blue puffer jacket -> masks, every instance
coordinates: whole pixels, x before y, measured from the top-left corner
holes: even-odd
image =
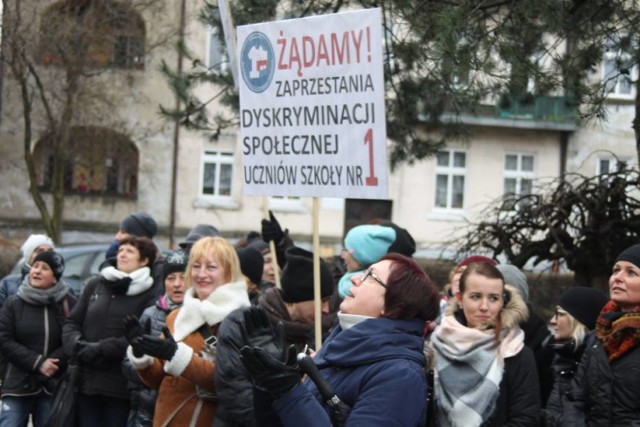
[[[366,320],[346,330],[337,327],[315,357],[315,361],[324,377],[329,381],[338,397],[352,408],[346,426],[359,426],[410,427],[423,425],[425,418],[427,389],[422,335],[424,322],[416,319],[408,320],[398,320],[381,318]],[[322,402],[318,390],[312,382],[308,380],[304,384],[295,387],[276,399],[273,406],[284,426],[326,427],[331,425],[328,406]]]

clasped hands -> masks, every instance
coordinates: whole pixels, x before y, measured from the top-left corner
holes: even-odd
[[[240,349],[241,361],[257,386],[269,392],[273,397],[277,397],[299,384],[301,379],[301,374],[297,365],[296,350],[294,345],[286,347],[283,322],[278,323],[273,330],[268,316],[264,310],[256,307],[252,307],[244,311],[244,327],[242,331],[245,346]]]
[[[141,357],[145,354],[163,360],[171,360],[177,351],[178,346],[166,324],[163,328],[164,337],[156,336],[151,335],[150,326],[150,322],[147,322],[145,328],[140,322],[137,316],[129,315],[124,318],[125,332],[125,337],[132,348],[134,357]]]

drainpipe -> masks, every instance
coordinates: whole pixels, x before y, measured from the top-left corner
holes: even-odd
[[[564,181],[566,170],[567,155],[568,145],[569,132],[565,131],[560,131],[560,169],[559,171],[561,180]]]
[[[172,172],[170,212],[169,225],[169,247],[173,249],[175,244],[175,227],[177,188],[178,160],[179,148],[180,124],[178,119],[176,119],[174,124],[173,141],[173,159]],[[178,38],[179,44],[184,44],[186,5],[186,0],[181,0],[180,7]],[[177,65],[177,73],[178,77],[182,77],[183,65],[183,50],[181,46],[178,50]],[[176,93],[176,99],[175,108],[177,112],[181,105],[179,97]]]

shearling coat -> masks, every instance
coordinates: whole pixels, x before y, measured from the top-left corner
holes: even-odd
[[[232,311],[238,308],[250,306],[245,282],[241,281],[229,283],[218,288],[204,301],[198,302],[192,289],[188,290],[182,307],[171,312],[166,319],[167,326],[178,344],[178,348],[172,359],[166,362],[146,355],[139,358],[135,357],[130,346],[127,352],[128,356],[143,382],[150,388],[159,388],[153,426],[182,426],[211,427],[215,418],[217,406],[215,394],[215,364],[214,357],[205,347],[205,338],[198,328],[207,326],[211,335],[216,336],[220,322]]]

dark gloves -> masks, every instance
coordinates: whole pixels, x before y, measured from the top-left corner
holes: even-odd
[[[145,334],[140,337],[134,338],[134,342],[143,353],[162,360],[171,360],[175,354],[178,348],[178,346],[167,326],[163,326],[163,333],[165,338],[153,336],[149,334]]]
[[[245,322],[243,331],[243,337],[246,345],[241,349],[241,359],[247,371],[257,385],[269,392],[272,396],[277,397],[297,385],[301,379],[300,373],[297,367],[296,352],[295,346],[291,345],[287,351],[285,346],[284,327],[280,321],[273,332],[269,319],[265,311],[256,307],[252,307],[243,313]]]
[[[102,350],[100,346],[100,342],[88,342],[83,340],[79,340],[76,345],[77,351],[77,358],[79,362],[83,365],[94,367],[100,363],[103,359]]]
[[[269,211],[270,220],[263,219],[261,222],[261,230],[262,238],[265,242],[274,241],[277,246],[281,241],[285,235],[279,223],[275,218],[272,212],[273,211]]]
[[[125,337],[127,341],[132,348],[133,354],[136,357],[142,357],[144,353],[138,342],[136,338],[143,336],[145,333],[149,333],[149,330],[145,331],[145,329],[139,321],[137,316],[133,315],[127,315],[124,319]]]

